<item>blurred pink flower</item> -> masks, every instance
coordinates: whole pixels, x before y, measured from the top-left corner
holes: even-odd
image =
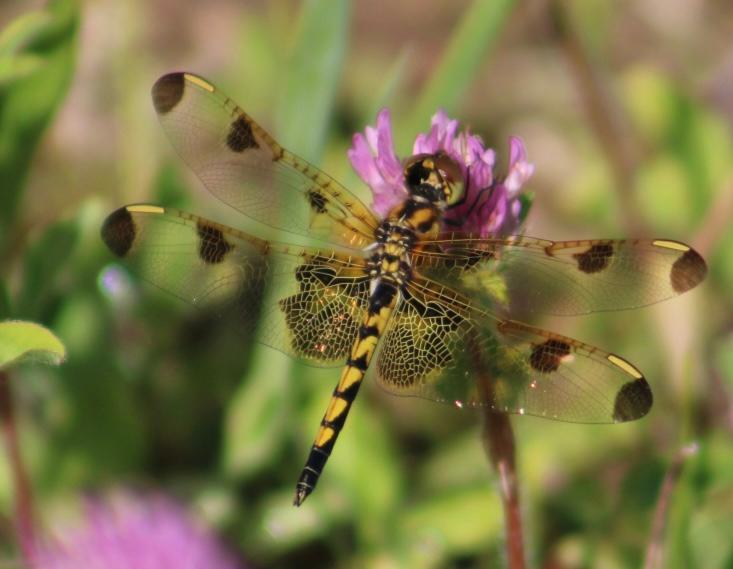
[[[165,568],[188,569],[234,569],[243,567],[217,540],[214,535],[193,522],[180,505],[159,494],[140,496],[123,494],[111,499],[102,500],[90,499],[84,509],[83,521],[78,528],[62,530],[51,540],[36,547],[33,556],[33,568],[38,569],[157,569]]]
[[[510,155],[508,173],[503,179],[494,176],[495,150],[485,148],[482,139],[466,130],[457,134],[459,121],[450,119],[442,109],[432,117],[430,132],[417,135],[413,147],[413,154],[430,154],[443,151],[456,161],[462,172],[466,199],[463,204],[447,210],[444,219],[444,230],[449,231],[455,230],[486,237],[505,235],[517,230],[520,224],[521,204],[519,197],[520,190],[533,173],[535,167],[527,161],[526,151],[520,138],[510,137]],[[407,197],[408,192],[404,185],[402,165],[395,152],[389,110],[385,108],[378,113],[376,127],[367,126],[364,133],[355,134],[348,155],[354,169],[372,190],[373,208],[378,215],[385,217],[392,208]]]

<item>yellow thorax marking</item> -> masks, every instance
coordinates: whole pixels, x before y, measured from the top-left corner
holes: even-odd
[[[382,263],[382,268],[383,272],[388,273],[396,273],[399,269],[399,260],[390,262],[389,260],[383,258]]]

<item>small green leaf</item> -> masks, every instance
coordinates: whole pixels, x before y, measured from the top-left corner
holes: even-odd
[[[58,365],[66,358],[66,351],[64,346],[54,334],[46,328],[35,323],[20,321],[5,321],[0,323],[0,369],[4,369],[10,366],[26,361],[32,361],[54,365]]]
[[[520,212],[519,219],[520,224],[523,224],[527,218],[535,199],[535,195],[534,192],[524,192],[518,195],[521,206]]]

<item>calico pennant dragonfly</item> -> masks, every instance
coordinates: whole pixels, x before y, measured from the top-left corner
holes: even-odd
[[[489,406],[503,412],[536,415],[563,421],[599,423],[630,421],[646,415],[652,404],[652,392],[642,373],[622,357],[567,337],[513,320],[512,314],[530,312],[571,315],[639,307],[679,295],[698,285],[708,272],[703,258],[686,244],[666,239],[552,241],[521,236],[495,239],[442,231],[441,215],[462,200],[456,165],[444,154],[414,156],[404,164],[404,183],[409,195],[382,220],[332,177],[284,149],[233,101],[205,79],[189,73],[172,73],[159,78],[152,90],[153,105],[174,148],[213,195],[242,214],[293,237],[293,243],[270,240],[176,209],[145,204],[125,206],[108,215],[101,236],[113,254],[131,260],[140,276],[193,305],[210,308],[232,318],[245,330],[258,318],[261,342],[315,366],[342,366],[341,374],[296,487],[295,505],[300,505],[315,487],[368,368],[386,391],[465,406]],[[310,245],[293,245],[299,236],[308,238]],[[477,380],[490,377],[490,389]]]

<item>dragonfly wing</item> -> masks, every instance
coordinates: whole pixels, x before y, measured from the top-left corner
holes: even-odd
[[[705,278],[707,267],[702,257],[688,245],[673,240],[595,240],[559,242],[520,236],[504,239],[449,239],[432,242],[429,248],[414,255],[415,266],[429,278],[459,289],[468,294],[487,293],[496,301],[507,304],[514,313],[531,312],[560,315],[575,315],[641,307],[674,297],[695,287]]]
[[[634,420],[646,414],[652,405],[652,392],[642,374],[631,364],[619,357],[573,339],[510,320],[503,320],[473,306],[467,297],[428,280],[418,279],[410,283],[385,332],[375,367],[379,384],[396,395],[416,396],[463,406],[489,406],[499,411],[533,415],[569,422],[608,423]]]
[[[361,258],[316,249],[269,242],[206,219],[176,209],[147,205],[133,205],[118,209],[107,218],[102,229],[102,238],[113,253],[131,261],[134,271],[149,282],[198,307],[212,310],[245,336],[249,336],[255,327],[259,330],[259,338],[263,343],[315,366],[342,365],[356,336],[362,313],[366,309],[369,290],[369,280]]]
[[[152,99],[162,125],[175,150],[199,177],[210,192],[226,204],[261,223],[289,232],[336,243],[344,247],[361,248],[372,242],[377,222],[368,208],[354,195],[328,175],[284,149],[261,127],[228,97],[205,79],[189,73],[173,73],[161,77],[152,88]]]

